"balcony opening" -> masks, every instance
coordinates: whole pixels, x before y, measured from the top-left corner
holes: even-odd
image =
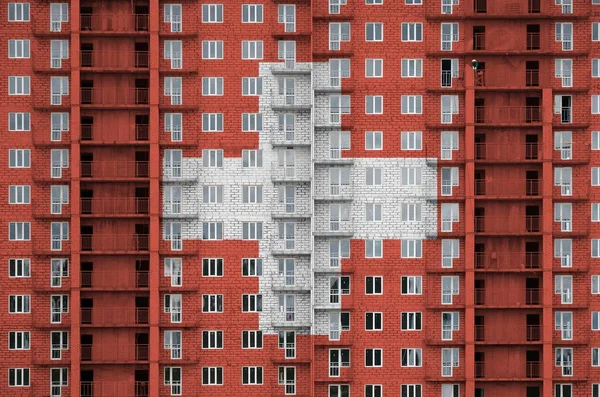
[[[475,393],[474,397],[485,397],[485,389],[481,388],[475,388]]]
[[[554,114],[561,114],[561,123],[572,123],[572,95],[555,95],[555,105]]]
[[[135,397],[148,397],[149,393],[149,370],[135,370],[135,376],[134,374],[135,384]]]
[[[80,397],[93,397],[94,395],[93,391],[94,391],[94,370],[80,370]]]
[[[526,393],[526,397],[540,397],[540,387],[538,386],[527,386]]]
[[[149,342],[149,333],[135,333],[135,361],[148,361],[149,356],[148,352]]]
[[[486,158],[486,135],[484,134],[475,134],[474,140],[475,146],[475,159],[478,160],[485,160]]]
[[[477,269],[481,269],[485,268],[485,244],[483,243],[475,243],[474,247],[475,259],[475,268]]]
[[[80,154],[80,163],[81,169],[80,176],[84,178],[91,178],[92,176],[93,154],[94,153],[85,153],[85,152]]]
[[[441,87],[452,87],[452,76],[453,72],[452,65],[452,59],[442,59],[441,62]]]
[[[526,185],[526,196],[539,196],[539,172],[536,170],[526,171],[526,177],[525,181]]]
[[[473,29],[473,50],[485,50],[485,26],[474,26]]]
[[[541,99],[538,97],[526,97],[526,106],[525,123],[537,123],[541,121],[540,106]]]
[[[536,24],[534,25],[527,25],[526,30],[526,40],[527,50],[540,50],[540,25]]]
[[[541,9],[541,4],[540,0],[529,0],[528,3],[528,13],[540,13]]]
[[[93,226],[91,225],[81,225],[80,229],[81,239],[81,250],[84,251],[92,251],[93,247]]]
[[[135,318],[136,320],[136,324],[148,324],[149,318],[148,314],[149,306],[149,297],[145,297],[135,296],[135,306],[136,314]]]
[[[147,251],[149,247],[149,243],[148,239],[149,233],[149,224],[135,224],[135,250],[140,251]]]
[[[89,141],[93,140],[93,133],[94,117],[92,116],[81,116],[80,120],[81,132],[81,140],[84,141]]]
[[[481,207],[477,207],[474,212],[475,216],[475,232],[476,232],[480,233],[485,231],[485,209]]]
[[[135,68],[149,68],[149,42],[135,42]]]
[[[81,361],[91,361],[92,359],[93,341],[93,335],[89,335],[83,334],[80,336],[81,350]]]
[[[135,151],[135,174],[137,178],[147,178],[149,175],[149,151]]]
[[[531,87],[535,87],[539,86],[539,61],[526,61],[526,86]]]
[[[475,86],[478,87],[482,87],[486,86],[486,66],[485,62],[479,62],[475,74]]]
[[[80,46],[80,63],[81,67],[92,67],[94,66],[93,59],[93,52],[94,48],[93,43],[81,43]]]
[[[540,232],[540,206],[526,206],[526,213],[525,217],[526,223],[526,228],[527,232],[532,233]]]
[[[148,141],[149,137],[149,115],[135,115],[135,137],[136,141]]]
[[[88,6],[80,6],[80,27],[81,31],[90,31],[92,30],[93,8],[94,7]]]
[[[82,298],[80,303],[81,311],[81,324],[92,324],[92,313],[94,304],[93,299],[89,298]]]
[[[81,214],[92,214],[93,210],[93,199],[94,193],[92,189],[81,189],[80,193],[81,199]]]
[[[483,279],[476,279],[474,283],[475,289],[475,305],[484,305],[485,303],[485,280]]]
[[[539,314],[526,314],[526,329],[527,327],[526,338],[527,342],[533,342],[541,340],[541,320]]]
[[[485,99],[483,98],[475,98],[474,105],[475,103],[475,123],[484,123],[485,121]]]
[[[475,352],[475,377],[477,378],[481,378],[485,377],[485,353],[483,352]]]
[[[149,5],[136,5],[134,9],[135,19],[135,31],[149,31]]]
[[[94,81],[92,80],[81,80],[80,85],[81,89],[81,104],[91,104],[93,103]]]
[[[526,353],[526,378],[540,378],[540,351],[535,351],[528,350]]]
[[[541,264],[540,265],[541,260],[540,255],[541,255],[540,248],[540,243],[537,241],[527,241],[525,244],[525,256],[526,254],[525,263],[525,267],[528,269],[539,269]]]
[[[80,266],[81,272],[81,288],[92,288],[93,284],[93,262],[81,262]]]
[[[149,104],[149,79],[135,79],[135,105],[145,104]]]
[[[149,273],[149,260],[143,259],[145,260],[136,260],[136,288],[149,288],[149,281],[148,277]]]
[[[474,176],[475,176],[474,180],[475,186],[475,195],[485,195],[486,193],[486,181],[485,170],[475,170]]]
[[[525,283],[526,303],[528,305],[540,305],[540,280],[537,278],[527,278]]]
[[[149,214],[149,187],[136,187],[135,190],[136,212],[136,214]]]
[[[477,342],[481,342],[485,340],[485,325],[484,316],[477,315],[479,316],[475,316],[474,320],[475,328],[475,341]]]
[[[487,13],[487,0],[475,0],[474,3],[474,13]]]
[[[527,134],[525,137],[525,160],[537,160],[539,155],[539,136],[536,134]]]

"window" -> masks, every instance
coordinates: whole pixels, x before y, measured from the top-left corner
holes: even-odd
[[[368,203],[367,205],[366,203],[366,215],[365,217],[367,222],[381,222],[382,220],[382,206],[383,205],[379,204]]]
[[[262,349],[263,345],[263,336],[262,331],[242,331],[242,349]]]
[[[594,367],[596,367],[600,366],[600,348],[592,348],[592,364],[590,364]]]
[[[459,23],[441,23],[441,51],[452,51],[453,43],[459,41]]]
[[[9,185],[9,204],[30,204],[30,185]]]
[[[10,258],[9,261],[9,277],[14,278],[26,278],[30,277],[30,258]]]
[[[51,295],[50,299],[51,313],[51,323],[62,323],[62,314],[69,312],[69,295]]]
[[[242,23],[263,23],[263,5],[259,4],[242,4]]]
[[[594,114],[600,114],[600,95],[592,95],[591,98],[592,106],[591,113]]]
[[[263,191],[262,186],[252,186],[244,185],[242,188],[242,202],[245,204],[251,203],[254,204],[262,203]]]
[[[258,113],[242,113],[242,131],[247,132],[261,132],[263,128],[262,119],[262,114]],[[293,136],[293,131],[292,134]]]
[[[418,348],[401,348],[401,367],[421,367],[422,363],[422,349]]]
[[[379,78],[383,77],[383,59],[365,59],[365,77],[370,78]]]
[[[223,132],[223,113],[202,113],[202,132]]]
[[[51,105],[62,105],[62,96],[69,95],[69,78],[65,77],[51,76]]]
[[[282,209],[286,212],[284,213],[292,214],[296,212],[296,193],[297,187],[293,185],[281,185],[277,188],[278,191],[277,197],[280,211]]]
[[[573,397],[572,392],[572,385],[570,384],[555,384],[555,397]]]
[[[51,397],[60,397],[62,394],[62,388],[68,386],[68,368],[50,368]]]
[[[242,77],[242,95],[247,96],[251,96],[262,95],[263,91],[262,86],[263,86],[263,82],[261,77]]]
[[[337,125],[341,123],[341,115],[346,114],[350,114],[351,112],[350,102],[351,102],[349,95],[332,95],[329,97],[330,113],[330,123]]]
[[[9,86],[8,95],[30,95],[30,76],[9,76]]]
[[[405,0],[405,4],[408,5],[422,5],[422,0]]]
[[[383,256],[383,240],[379,239],[367,239],[366,241],[365,239],[366,252],[365,257],[368,258],[382,258]]]
[[[442,327],[441,340],[453,340],[453,335],[454,331],[459,331],[460,316],[460,312],[442,312]]]
[[[164,212],[168,214],[182,214],[182,186],[165,186],[164,189],[163,204]]]
[[[383,396],[382,389],[382,385],[365,385],[365,397],[381,397]]]
[[[215,185],[203,185],[203,203],[223,203],[223,186]]]
[[[401,28],[401,40],[404,42],[419,42],[423,40],[422,23],[402,23]]]
[[[285,385],[285,395],[292,395],[296,394],[296,378],[295,367],[287,367],[280,366],[278,369],[278,385]]]
[[[573,50],[573,23],[555,23],[555,41],[559,41],[562,42],[562,51],[569,51]]]
[[[591,68],[592,72],[592,77],[595,78],[600,78],[600,59],[594,58],[596,59],[592,59],[592,66]]]
[[[9,387],[30,387],[30,372],[29,368],[9,368],[8,383]]]
[[[561,231],[566,232],[572,232],[572,203],[554,203],[554,222],[560,223],[561,227]]]
[[[164,222],[164,240],[171,241],[171,250],[178,251],[182,250],[182,222]]]
[[[600,384],[599,384],[595,383],[597,384],[592,384],[592,397],[600,397]],[[597,1],[599,0],[592,0],[592,4],[598,4]]]
[[[9,222],[9,241],[30,241],[30,222]]]
[[[180,32],[182,29],[182,8],[181,4],[164,4],[164,23],[171,23],[171,32]]]
[[[284,249],[291,250],[295,249],[296,222],[278,222],[278,238],[282,241],[284,245]]]
[[[247,60],[259,60],[263,59],[263,41],[242,41],[242,59]]]
[[[573,376],[573,348],[555,348],[555,367],[562,367],[562,376]]]
[[[592,312],[592,331],[600,331],[600,313],[599,311],[596,311]]]
[[[22,112],[18,113],[14,112],[8,112],[9,126],[9,131],[21,132],[26,131],[30,131],[30,113],[26,112]]]
[[[181,178],[182,174],[182,150],[176,150],[166,149],[164,153],[164,173],[172,178]]]
[[[69,264],[68,259],[64,258],[52,258],[50,262],[51,276],[51,287],[58,288],[62,286],[62,279],[69,277]]]
[[[441,170],[442,177],[441,188],[441,192],[442,196],[452,196],[453,187],[458,186],[459,184],[459,167],[443,167]]]
[[[420,397],[422,396],[421,391],[422,393],[422,385],[418,384],[404,384],[402,385],[401,386],[401,397]],[[408,0],[406,1],[410,1],[412,0]],[[414,1],[418,1],[420,0],[416,0]]]
[[[330,87],[340,87],[342,78],[350,78],[350,59],[329,59],[329,65]]]
[[[242,258],[242,276],[247,277],[255,277],[262,276],[262,258]]]
[[[164,59],[171,61],[171,69],[182,69],[182,59],[183,49],[182,51],[183,43],[181,40],[164,40]]]
[[[10,331],[9,334],[9,350],[30,350],[30,331]]]
[[[223,4],[202,4],[202,23],[223,23]]]
[[[420,331],[422,328],[422,312],[401,312],[401,330],[406,331]]]
[[[401,295],[422,295],[422,276],[401,276]]]
[[[202,304],[202,311],[207,313],[212,312],[212,313],[219,312],[223,312],[223,295],[213,294],[204,294],[202,297],[203,306]]]
[[[402,167],[402,175],[401,180],[402,186],[421,186],[422,167]]]
[[[591,239],[591,243],[592,247],[591,252],[592,250],[592,257],[595,258],[599,258],[600,256],[600,239]]]
[[[365,114],[383,114],[383,96],[366,96],[365,99]]]
[[[208,168],[219,168],[223,167],[223,156],[224,158],[223,150],[219,149],[202,149],[202,163],[203,167]]]
[[[444,305],[451,305],[453,302],[453,296],[459,295],[459,276],[441,276],[441,294],[442,292],[441,303]]]
[[[223,222],[203,222],[203,240],[223,240]]]
[[[60,360],[62,357],[62,352],[68,350],[68,331],[50,331],[51,353],[51,360]]]
[[[285,141],[293,141],[295,137],[295,115],[292,113],[280,113],[278,119],[278,131],[285,136]]]
[[[591,167],[592,181],[592,186],[600,186],[600,167]]]
[[[336,239],[329,240],[329,249],[330,267],[339,267],[341,264],[341,258],[350,258],[350,244],[348,239],[344,239],[340,240]]]
[[[365,26],[366,37],[366,41],[383,41],[383,23],[366,23]]]
[[[69,185],[51,185],[51,214],[62,214],[62,209],[63,205],[69,204]]]
[[[600,41],[600,22],[592,22],[592,41]]]
[[[223,59],[223,41],[214,41],[202,40],[202,59]]]
[[[263,162],[262,149],[257,150],[242,150],[242,164],[243,168],[259,168],[263,166]],[[294,151],[286,151],[286,153],[292,153],[292,158]],[[293,167],[293,161],[289,164],[289,166]],[[283,154],[283,151],[278,152]],[[291,156],[285,156],[288,158]]]
[[[453,368],[459,366],[459,348],[444,348],[441,350],[442,358],[442,377],[451,377],[453,374]]]
[[[329,392],[328,396],[331,397],[346,397],[350,396],[350,385],[346,384],[340,385],[334,384],[330,384],[329,387]]]
[[[182,105],[182,77],[164,77],[164,94],[166,97],[170,97],[170,105]]]
[[[50,226],[51,234],[51,251],[58,251],[62,250],[62,241],[69,241],[69,222],[51,222]]]
[[[369,186],[381,186],[382,184],[382,168],[368,167],[366,169],[366,185]]]
[[[453,156],[453,151],[458,151],[459,143],[458,131],[442,131],[441,136],[441,160],[452,160]]]
[[[365,295],[383,295],[383,276],[366,276],[365,279]]]
[[[451,124],[453,121],[453,115],[459,113],[459,99],[458,95],[441,95],[441,124]]]
[[[182,395],[182,367],[164,367],[164,385],[170,387],[170,391],[171,395]]]
[[[68,169],[69,165],[69,149],[51,149],[50,155],[51,169],[51,178],[62,178],[63,175],[62,172],[63,169]]]
[[[202,331],[202,349],[223,349],[223,331]]]
[[[30,22],[30,3],[8,3],[8,22]]]
[[[458,239],[442,239],[442,268],[453,268],[453,259],[460,257],[460,248],[459,250],[460,242]]]
[[[345,367],[350,367],[350,349],[329,349],[329,377],[340,377],[340,368]]]
[[[573,191],[572,180],[572,167],[554,167],[554,186],[560,186],[561,190],[561,196],[571,196]]]
[[[263,227],[262,222],[242,222],[242,240],[262,240],[262,233]]]
[[[401,216],[403,222],[421,222],[421,203],[403,203],[401,206]]]
[[[242,312],[262,312],[262,295],[258,294],[242,294]]]
[[[383,351],[383,349],[379,348],[368,348],[366,349],[365,350],[365,367],[382,367]]]
[[[223,367],[202,367],[202,385],[223,385]]]
[[[600,294],[600,275],[593,275],[591,279],[591,293],[594,294]]]
[[[441,87],[452,87],[453,83],[453,79],[458,78],[459,76],[459,58],[453,58],[449,59],[444,57],[441,61]]]
[[[383,0],[365,0],[365,4],[370,5],[381,5],[383,4]]]
[[[339,23],[335,23],[331,22],[333,23],[329,23],[329,50],[335,51],[339,51],[341,48],[341,42],[345,42],[350,41],[350,23],[346,22]]]
[[[13,59],[26,58],[26,59],[30,58],[30,41],[25,39],[12,39],[8,41],[8,58]]]
[[[401,78],[422,78],[422,59],[401,59]]]
[[[202,96],[223,96],[223,77],[202,77]]]
[[[459,222],[459,203],[443,203],[441,207],[442,219],[441,232],[453,232],[453,224]]]
[[[284,24],[284,32],[295,32],[296,30],[295,24],[296,22],[295,9],[295,5],[291,4],[278,4],[278,23]]]
[[[350,312],[333,312],[329,314],[329,340],[339,340],[341,331],[350,331]]]
[[[164,276],[171,278],[171,283],[170,283],[172,287],[182,287],[182,258],[165,258],[164,263]]]
[[[555,278],[555,294],[561,294],[561,304],[572,304],[573,302],[572,292],[573,284],[572,276],[562,275],[556,275]]]
[[[402,239],[401,242],[401,258],[422,258],[422,240],[418,239]]]
[[[50,3],[50,32],[61,32],[63,22],[68,22],[69,14],[68,3]]]
[[[203,258],[203,277],[223,277],[223,258]]]
[[[381,331],[383,328],[383,322],[382,318],[384,313],[378,312],[365,312],[365,331]]]
[[[263,367],[242,367],[242,385],[263,385]]]
[[[170,323],[182,323],[182,294],[164,294],[164,313],[170,313]]]
[[[561,78],[561,83],[562,87],[572,87],[573,83],[572,63],[572,59],[555,59],[555,78]]]
[[[594,222],[600,222],[600,203],[591,203],[591,221]]]
[[[164,330],[164,349],[170,351],[170,359],[182,359],[182,331],[176,331]]]
[[[422,114],[422,95],[401,95],[401,114]]]

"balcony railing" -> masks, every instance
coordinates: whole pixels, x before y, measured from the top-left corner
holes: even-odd
[[[123,143],[141,141],[148,141],[149,137],[149,126],[146,124],[136,124],[132,130],[130,127],[122,128],[117,128],[117,130],[112,129],[109,131],[104,131],[99,128],[95,128],[93,124],[81,124],[81,139],[82,143],[86,142],[95,143],[104,143],[108,144]]]
[[[512,344],[523,344],[541,341],[541,325],[531,325],[512,327],[475,325],[475,342],[481,342],[503,344],[503,343]]]
[[[498,17],[519,17],[525,14],[539,14],[541,11],[541,6],[540,2],[544,0],[511,0],[510,3],[499,2],[491,0],[486,1],[474,0],[473,12],[477,15],[485,14]]]
[[[297,162],[294,166],[286,165],[281,165],[278,161],[273,161],[271,165],[272,175],[272,180],[300,181],[307,181],[311,179],[310,172],[310,164],[305,161],[300,161],[296,160]]]
[[[109,235],[95,234],[81,234],[81,251],[118,252],[128,252],[147,251],[149,247],[149,235],[145,234],[113,234]]]
[[[149,284],[149,276],[148,271],[96,271],[87,271],[81,270],[81,288],[89,288],[111,290],[119,290],[131,288],[148,288]]]
[[[81,214],[86,215],[113,216],[120,215],[124,216],[131,215],[149,214],[149,198],[123,197],[107,198],[81,198]]]
[[[514,125],[536,123],[541,123],[542,108],[539,106],[501,106],[497,107],[485,106],[475,106],[475,124],[482,124],[505,125]]]
[[[491,87],[495,88],[506,87],[538,87],[540,84],[540,72],[536,69],[531,69],[523,71],[519,74],[512,73],[507,76],[506,73],[500,72],[492,73],[486,70],[478,70],[475,74],[475,87]]]
[[[520,270],[539,269],[541,266],[541,252],[475,252],[475,269],[498,270]]]
[[[96,343],[97,344],[81,344],[81,360],[83,361],[120,362],[147,361],[149,356],[149,348],[148,344],[108,344],[104,346]]]
[[[149,51],[108,51],[86,50],[81,50],[80,55],[80,64],[81,68],[93,68],[116,69],[143,68],[149,68]]]
[[[490,365],[490,371],[486,372],[486,362],[480,361],[475,361],[475,377],[478,378],[503,379],[508,378],[518,379],[525,378],[539,378],[540,376],[541,363],[538,361],[527,361],[525,364],[525,371],[516,367],[506,373],[502,373],[503,371],[495,365]],[[495,376],[496,371],[499,375]]]
[[[124,33],[133,32],[147,32],[149,29],[149,15],[145,14],[118,14],[110,15],[80,14],[80,28],[82,32]]]
[[[149,174],[149,161],[81,161],[81,178],[112,178],[116,179],[129,178],[147,178]]]
[[[534,179],[518,180],[513,180],[493,179],[489,180],[483,179],[475,179],[475,195],[483,197],[533,197],[541,195],[541,180]]]
[[[85,325],[102,326],[127,326],[148,324],[149,318],[149,308],[137,308],[129,309],[122,307],[117,308],[81,308],[81,324]]]
[[[540,160],[541,146],[539,143],[527,143],[516,145],[508,143],[475,143],[475,160],[484,161],[498,161],[509,162],[532,161]]]
[[[514,217],[484,216],[475,216],[475,233],[501,234],[515,234],[538,233],[541,231],[541,217],[537,215],[533,216],[525,216],[520,220]]]
[[[87,105],[110,106],[135,106],[148,105],[149,103],[149,88],[109,87],[97,88],[81,87],[81,105]]]
[[[539,288],[507,288],[503,290],[494,290],[483,288],[475,288],[475,305],[480,306],[517,307],[535,305],[541,305],[541,296],[542,290]]]
[[[137,381],[133,382],[129,381],[94,381],[88,382],[82,381],[80,384],[80,397],[149,397],[149,381]]]

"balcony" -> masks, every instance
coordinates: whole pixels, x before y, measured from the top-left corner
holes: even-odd
[[[510,73],[508,76],[505,71],[501,71],[494,73],[488,70],[477,70],[475,74],[475,85],[476,89],[487,89],[491,90],[498,89],[508,89],[513,90],[518,89],[522,90],[533,89],[540,89],[540,78],[542,77],[539,70],[535,69],[531,69],[527,70],[523,70],[519,73]]]
[[[145,234],[109,234],[105,235],[99,234],[81,234],[81,249],[82,253],[106,254],[115,253],[135,253],[148,251],[149,245],[149,235]]]
[[[499,199],[503,198],[508,199],[540,198],[541,194],[541,180],[533,179],[519,180],[489,179],[475,179],[475,195],[477,199]]]
[[[533,306],[541,305],[542,290],[539,288],[507,288],[495,290],[491,288],[475,288],[474,292],[475,296],[475,305],[476,307],[480,306],[484,308],[527,308]]]
[[[510,345],[517,344],[524,344],[541,343],[541,325],[514,326],[510,327],[500,326],[493,326],[475,325],[475,342],[479,344],[494,344],[499,345],[506,344]]]
[[[141,217],[146,216],[149,212],[149,198],[125,197],[114,197],[110,198],[80,198],[81,216],[84,217]]]
[[[97,88],[81,87],[81,106],[87,108],[131,108],[147,107],[149,104],[149,88],[106,87]]]
[[[93,381],[91,382],[80,382],[80,397],[149,397],[149,382],[145,381]]]
[[[524,143],[516,144],[507,142],[505,143],[475,143],[475,160],[478,162],[506,163],[533,162],[541,160],[541,145],[538,143]]]
[[[270,94],[270,102],[271,106],[274,111],[302,111],[309,112],[312,108],[311,97],[308,95],[303,95],[301,91],[303,87],[301,85],[309,86],[309,80],[304,84],[302,80],[297,80],[297,85],[298,95],[293,94],[289,95],[282,95]]]
[[[487,106],[475,106],[475,124],[485,126],[515,126],[537,124],[541,124],[542,108],[539,106],[501,106],[497,107]]]
[[[542,258],[542,252],[475,252],[475,270],[498,271],[529,271],[541,268]]]
[[[310,278],[308,277],[302,277],[298,274],[290,273],[292,274],[280,275],[272,275],[271,280],[271,286],[273,291],[288,291],[307,292],[311,291]]]
[[[149,69],[149,55],[148,51],[108,51],[86,50],[80,50],[80,66],[83,71],[105,71],[109,72],[118,71],[135,71],[138,69]]]
[[[541,362],[537,361],[526,361],[524,369],[513,366],[507,369],[505,366],[500,367],[496,365],[492,365],[486,366],[486,362],[480,361],[475,361],[475,377],[480,380],[499,381],[513,381],[521,379],[525,380],[530,379],[537,379],[541,377]]]
[[[518,235],[536,233],[541,233],[541,217],[537,215],[533,216],[527,216],[521,217],[521,221],[517,218],[513,217],[487,216],[475,216],[475,233],[483,235]]]
[[[117,181],[142,178],[148,178],[149,174],[149,161],[80,161],[80,175],[82,179],[105,179]]]
[[[145,289],[149,287],[149,271],[128,271],[124,270],[114,271],[87,271],[81,270],[81,290],[89,290],[108,291],[117,290],[121,291],[126,290],[130,290]]]
[[[349,237],[354,234],[354,227],[353,222],[351,218],[345,221],[341,220],[331,220],[327,215],[327,219],[323,219],[323,216],[317,216],[315,220],[315,227],[313,233],[314,236],[327,237],[333,237],[337,236],[341,237],[345,236]]]
[[[80,14],[80,29],[82,35],[98,34],[115,35],[146,34],[149,32],[149,15],[145,14],[105,14],[101,15],[89,14]]]
[[[314,199],[318,201],[352,201],[354,193],[354,189],[352,180],[351,178],[348,184],[317,184],[315,187],[315,194]]]
[[[117,130],[102,131],[100,127],[96,128],[93,124],[81,124],[81,145],[107,145],[147,144],[149,137],[149,126],[146,124],[136,124],[133,129],[128,127],[121,128],[117,126]]]
[[[124,327],[147,326],[149,322],[149,308],[135,308],[119,307],[117,308],[81,308],[81,325],[85,325],[95,327],[101,327],[105,326],[110,327],[117,327],[122,326]]]
[[[105,364],[110,363],[134,363],[148,361],[149,355],[149,346],[146,344],[107,344],[103,346],[101,343],[96,343],[92,344],[81,344],[81,361],[85,363],[87,362],[91,363],[96,362]]]
[[[271,165],[271,178],[273,182],[311,182],[310,165],[308,161],[303,162],[299,162],[296,164],[291,166],[287,165],[280,165],[280,163],[275,160]]]
[[[507,18],[539,18],[541,15],[542,7],[540,3],[544,0],[512,0],[508,3],[495,1],[491,0],[487,1],[475,0],[471,0],[472,6],[469,4],[465,5],[469,17],[474,18],[498,18],[502,19]],[[544,7],[544,11],[547,12],[546,7]]]

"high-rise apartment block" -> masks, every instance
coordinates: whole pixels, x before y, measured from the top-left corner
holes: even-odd
[[[14,397],[161,397],[166,396],[349,397],[600,397],[600,0],[275,0],[210,2],[194,0],[7,0],[1,5],[0,150],[0,252],[1,258],[0,395]]]

